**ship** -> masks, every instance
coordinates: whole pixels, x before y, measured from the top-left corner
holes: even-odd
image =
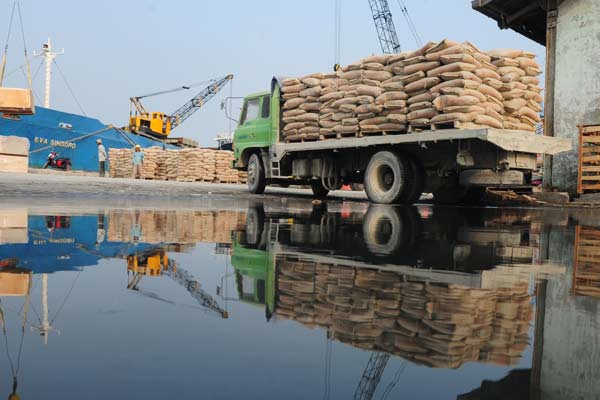
[[[45,65],[46,81],[44,107],[36,106],[34,115],[18,115],[6,113],[0,113],[0,135],[7,136],[16,136],[28,139],[30,144],[29,168],[42,168],[47,160],[48,153],[53,150],[59,153],[60,157],[67,157],[71,159],[72,169],[82,171],[98,171],[98,154],[96,140],[101,139],[106,149],[115,148],[132,148],[138,143],[142,148],[157,146],[164,148],[177,148],[149,135],[134,134],[129,131],[105,124],[98,119],[76,114],[61,111],[50,108],[50,84],[51,68],[55,58],[59,53],[53,51],[50,40],[43,45],[42,55]],[[110,159],[108,163],[110,168]]]

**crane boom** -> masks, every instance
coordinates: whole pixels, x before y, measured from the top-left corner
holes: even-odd
[[[361,380],[358,385],[354,395],[354,400],[371,400],[380,381],[381,377],[389,359],[389,354],[378,352],[373,352],[370,357],[363,373]]]
[[[228,312],[219,305],[216,300],[202,289],[199,282],[188,272],[180,268],[178,268],[172,260],[168,260],[168,268],[163,271],[163,274],[170,276],[175,281],[186,289],[191,295],[200,305],[217,313],[223,318],[228,318]]]
[[[383,53],[388,54],[395,54],[400,52],[401,48],[387,0],[369,0],[370,7],[382,50]]]
[[[230,74],[217,80],[209,85],[185,104],[172,113],[169,117],[171,121],[171,129],[173,129],[182,123],[214,96],[231,80],[232,80],[234,75]]]

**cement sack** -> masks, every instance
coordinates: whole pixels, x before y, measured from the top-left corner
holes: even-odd
[[[401,82],[386,82],[388,81],[381,83],[381,88],[387,91],[402,91],[406,88],[404,88],[404,84]]]
[[[441,79],[438,77],[428,77],[419,80],[415,82],[405,85],[405,92],[409,93],[418,91],[428,89],[440,83]]]
[[[335,100],[340,99],[344,97],[345,92],[338,91],[335,91],[331,92],[321,96],[320,99],[321,102],[324,103],[330,100]]]
[[[297,122],[311,122],[309,121],[315,122],[319,120],[319,113],[304,113],[306,114],[302,114],[295,117]]]
[[[287,94],[282,94],[282,99],[284,100],[288,100],[299,97],[299,93],[289,93]]]
[[[538,113],[526,106],[520,109],[515,113],[520,116],[525,116],[537,123],[541,121],[541,119]]]
[[[502,67],[498,68],[497,73],[501,76],[514,73],[518,74],[521,76],[525,76],[526,72],[522,69],[518,67],[510,67],[506,66],[508,67]]]
[[[410,75],[404,76],[403,79],[403,83],[406,85],[417,81],[426,77],[426,73],[422,71],[418,71]]]
[[[432,102],[426,101],[422,102],[421,102],[410,104],[408,107],[408,111],[410,112],[418,110],[425,109],[433,107],[432,104]]]
[[[441,56],[455,54],[474,54],[475,52],[469,47],[462,44],[458,44],[458,45],[450,47],[440,51],[435,52],[431,52],[425,55],[426,61],[440,61]]]
[[[321,86],[321,79],[319,79],[311,77],[306,77],[301,79],[301,82],[306,85],[306,86],[311,87]]]
[[[375,97],[377,97],[382,94],[384,90],[382,88],[374,87],[366,85],[357,85],[352,88],[357,91],[359,95],[367,95]]]
[[[475,59],[471,54],[458,54],[442,55],[440,58],[440,62],[445,65],[455,63],[466,63],[475,65],[477,68],[481,68],[481,63]]]
[[[377,126],[378,130],[385,131],[404,131],[406,128],[406,124],[390,122],[386,123],[384,123]]]
[[[527,85],[524,84],[520,82],[515,81],[515,82],[504,83],[503,82],[501,87],[496,89],[502,92],[508,91],[516,89],[523,90],[527,90]]]
[[[283,106],[284,109],[289,110],[297,108],[297,107],[306,102],[306,99],[298,97],[298,98],[291,99],[286,101]]]
[[[357,102],[357,97],[345,97],[340,99],[339,99],[332,102],[331,107],[335,108],[339,108],[341,105],[348,104],[356,104]]]
[[[437,77],[443,73],[447,72],[470,71],[474,71],[478,67],[472,64],[460,62],[455,62],[457,63],[446,64],[431,70],[427,72],[427,77]]]
[[[359,128],[358,125],[336,125],[332,130],[336,133],[353,133],[358,132]]]
[[[385,123],[388,121],[387,117],[376,117],[368,119],[367,119],[360,121],[360,125],[361,127],[365,125],[377,125]]]
[[[304,122],[291,122],[293,123],[286,124],[284,128],[284,132],[289,131],[300,129],[305,127],[306,126]]]
[[[300,83],[295,85],[285,86],[282,87],[281,90],[284,94],[293,93],[298,93],[307,88],[306,87],[304,84]]]
[[[288,86],[292,86],[296,85],[301,84],[301,81],[299,79],[295,78],[287,78],[289,79],[284,79],[282,82],[282,86],[286,87]]]
[[[475,118],[477,114],[461,113],[445,113],[443,114],[439,114],[431,118],[430,122],[433,124],[438,124],[452,122],[456,121],[461,122],[472,122]]]
[[[337,121],[342,121],[343,119],[350,118],[354,117],[354,113],[344,113],[340,112],[332,115],[332,120]]]
[[[394,113],[390,114],[389,114],[386,116],[388,121],[392,123],[396,123],[401,124],[406,122],[407,120],[407,115],[403,113],[399,114]]]
[[[381,55],[374,55],[366,57],[362,59],[362,63],[376,63],[383,64],[383,65],[387,64],[389,59],[390,59],[391,55],[385,54]]]
[[[354,113],[358,105],[356,104],[344,104],[339,107],[339,108],[341,112],[348,113]]]
[[[525,94],[525,90],[516,89],[514,89],[509,91],[501,92],[504,101],[505,100],[509,100],[517,98],[523,98]]]
[[[376,117],[376,114],[374,113],[358,113],[357,116],[358,120],[361,121],[372,118]]]
[[[306,111],[298,109],[294,109],[292,110],[288,110],[283,112],[283,117],[295,117],[299,115],[307,113],[306,112]]]
[[[534,77],[539,75],[542,73],[541,69],[533,67],[527,67],[525,68],[524,69],[524,73],[525,72],[527,76],[532,76]]]
[[[492,50],[487,52],[487,54],[493,58],[513,58],[513,59],[524,56],[524,52],[521,50],[515,49],[511,49],[505,48],[507,49],[498,49]]]
[[[305,111],[320,111],[321,107],[322,107],[322,103],[318,102],[306,102],[299,105],[299,109]]]
[[[478,68],[472,71],[475,75],[481,79],[490,78],[495,79],[499,81],[501,80],[501,76],[495,71],[487,68]]]
[[[406,101],[404,100],[392,100],[385,102],[383,105],[384,108],[388,110],[401,109],[406,107]]]
[[[477,90],[481,93],[487,96],[490,96],[500,101],[504,100],[503,99],[503,95],[497,90],[492,87],[485,84],[479,85],[479,86]]]
[[[363,63],[361,67],[365,70],[376,71],[383,71],[385,65],[383,64],[371,62],[372,63]]]
[[[320,133],[320,129],[317,125],[317,127],[313,126],[308,126],[298,130],[298,133],[303,134],[316,134]]]
[[[443,40],[433,45],[428,47],[425,51],[425,54],[438,53],[447,49],[455,47],[460,45],[460,43],[449,39],[443,39]]]
[[[437,98],[433,101],[433,105],[436,110],[441,111],[446,107],[455,106],[463,106],[476,105],[480,103],[479,99],[473,96],[462,96],[442,95]]]
[[[421,102],[430,102],[440,95],[439,93],[435,93],[427,92],[419,95],[413,96],[412,96],[408,99],[407,103],[410,104]]]
[[[430,119],[439,113],[438,112],[435,108],[428,108],[426,109],[418,110],[408,113],[407,118],[409,121],[413,120],[426,119]]]
[[[358,106],[355,111],[357,113],[373,113],[377,114],[383,111],[383,107],[381,105],[371,104],[364,104]],[[386,101],[381,101],[383,102],[377,104],[384,104],[385,102]]]
[[[349,71],[347,72],[343,72],[339,74],[339,78],[349,80],[362,78],[363,69],[358,69],[356,70]]]
[[[370,104],[374,103],[375,99],[373,96],[365,95],[360,95],[356,97],[356,103],[360,105],[361,104]]]
[[[474,122],[477,124],[485,125],[498,129],[503,129],[503,123],[494,118],[487,115],[483,115],[479,114],[475,119]]]
[[[390,92],[386,92],[376,98],[375,101],[376,104],[382,104],[386,102],[386,101],[395,100],[406,100],[408,99],[408,95],[404,92],[398,91],[394,91]]]
[[[499,91],[503,89],[507,83],[505,83],[499,80],[497,80],[493,78],[485,78],[483,81],[483,83]]]
[[[484,94],[476,90],[456,87],[448,87],[440,89],[440,92],[445,95],[453,95],[460,96],[467,95],[477,97],[481,102],[485,102],[487,98]]]
[[[319,97],[321,94],[321,87],[319,86],[315,86],[303,90],[298,93],[302,97]]]
[[[528,100],[527,102],[527,106],[537,112],[541,112],[542,110],[541,103],[533,100]]]
[[[537,86],[541,83],[540,82],[538,78],[533,76],[523,76],[525,77],[521,77],[520,82],[521,82],[525,84]]]
[[[320,120],[319,123],[320,127],[325,128],[332,128],[339,124],[339,121],[331,120]]]
[[[493,61],[492,60],[492,64],[498,67],[504,67],[508,66],[515,67],[519,67],[519,61],[516,59],[502,57],[504,58],[498,58]]]
[[[376,71],[367,70],[363,71],[363,78],[369,79],[381,82],[391,78],[393,75],[392,73],[384,71]]]
[[[515,72],[511,72],[501,76],[501,81],[503,82],[507,82],[520,81],[520,80],[523,75],[519,73]]]
[[[479,105],[470,105],[468,106],[452,106],[444,107],[442,111],[444,112],[442,113],[466,113],[485,114],[487,109]]]
[[[480,83],[482,83],[482,79],[473,73],[468,71],[457,71],[455,72],[448,72],[440,74],[440,78],[445,81],[456,79],[464,79],[476,81]]]
[[[406,75],[409,75],[421,71],[425,73],[440,66],[440,62],[436,61],[426,61],[428,62],[423,62],[403,67],[400,68],[401,72]]]
[[[439,93],[442,88],[449,87],[457,87],[469,89],[477,89],[481,86],[478,82],[464,79],[455,79],[457,80],[446,81],[439,84],[428,90],[433,93]]]

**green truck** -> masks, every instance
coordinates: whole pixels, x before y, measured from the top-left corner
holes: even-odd
[[[241,114],[234,134],[233,145],[235,156],[234,167],[247,172],[249,192],[257,194],[263,193],[267,185],[310,185],[315,197],[322,197],[346,184],[363,184],[370,202],[388,204],[411,204],[417,201],[423,193],[433,193],[436,203],[458,203],[481,196],[487,188],[514,188],[523,189],[531,187],[532,172],[537,169],[537,154],[554,155],[571,149],[571,141],[519,131],[498,130],[490,128],[425,130],[418,132],[361,136],[289,143],[283,141],[280,79],[274,78],[271,83],[271,90],[249,95],[244,98]]]

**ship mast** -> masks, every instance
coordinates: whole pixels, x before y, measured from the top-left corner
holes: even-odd
[[[59,52],[53,52],[50,38],[48,38],[48,41],[42,45],[42,49],[41,53],[34,52],[34,56],[40,56],[44,58],[45,70],[45,88],[44,107],[49,108],[50,106],[51,79],[52,71],[52,64],[57,56],[64,54],[64,48]]]

